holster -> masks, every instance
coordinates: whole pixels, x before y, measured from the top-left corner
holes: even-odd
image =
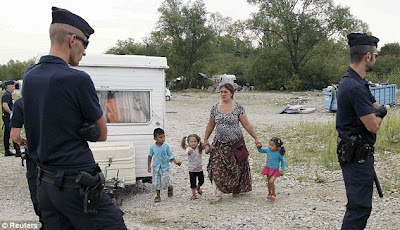
[[[363,145],[359,145],[359,147],[357,149],[355,156],[358,163],[363,163],[367,160],[368,156],[374,152],[374,147],[368,144],[361,144]]]
[[[92,213],[96,214],[98,210],[100,198],[105,185],[105,180],[104,176],[102,172],[98,172],[94,175],[92,175],[86,172],[80,172],[76,178],[76,182],[81,185],[83,185],[84,193],[83,205],[83,209],[84,213]]]
[[[340,133],[338,139],[337,149],[338,161],[341,165],[345,163],[346,162],[350,162],[355,158],[356,154],[359,144],[359,139],[358,141],[356,137],[349,137],[346,135],[342,133]]]
[[[338,160],[341,165],[347,162],[351,162],[355,159],[358,163],[364,163],[368,157],[368,156],[374,152],[374,147],[368,144],[362,144],[359,138],[355,137],[356,136],[349,137],[342,133],[340,133],[338,138],[338,142],[337,149]]]

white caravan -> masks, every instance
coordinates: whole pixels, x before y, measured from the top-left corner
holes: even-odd
[[[138,180],[148,181],[151,180],[151,174],[147,170],[147,157],[150,146],[154,143],[153,136],[153,132],[155,128],[160,128],[164,129],[165,115],[165,98],[166,90],[165,71],[168,67],[166,57],[160,57],[140,56],[134,55],[86,55],[75,68],[84,71],[90,75],[99,97],[100,104],[106,116],[108,131],[108,137],[106,143],[89,143],[92,149],[96,160],[104,171],[108,167],[107,179],[118,177],[120,180],[124,180],[125,184],[133,184]],[[126,152],[133,152],[128,148],[133,148],[134,159]],[[134,176],[131,172],[133,166],[134,172]]]

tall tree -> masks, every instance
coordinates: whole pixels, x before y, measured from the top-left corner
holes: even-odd
[[[348,7],[336,6],[332,0],[248,0],[249,3],[259,7],[258,13],[254,14],[250,24],[255,32],[260,35],[259,44],[263,47],[279,46],[283,48],[283,55],[290,61],[293,75],[296,78],[301,78],[301,72],[308,62],[320,54],[321,49],[316,48],[332,39],[341,39],[349,32],[358,31],[367,29],[366,25],[357,20],[351,15]]]
[[[207,13],[203,0],[197,0],[192,4],[183,4],[181,0],[165,0],[158,10],[161,15],[158,22],[158,28],[160,32],[167,40],[171,42],[171,46],[168,55],[168,62],[171,67],[170,72],[173,76],[185,76],[185,86],[192,86],[193,79],[197,76],[197,73],[201,67],[198,62],[205,58],[209,54],[210,42],[213,37],[212,31],[205,25],[207,18]]]

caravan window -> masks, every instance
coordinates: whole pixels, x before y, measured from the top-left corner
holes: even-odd
[[[106,116],[107,123],[150,123],[150,91],[98,91],[97,93],[101,107],[104,112]]]

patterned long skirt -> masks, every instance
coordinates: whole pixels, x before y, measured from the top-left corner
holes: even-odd
[[[248,159],[239,163],[232,152],[231,149],[232,144],[238,140],[226,143],[219,142],[215,137],[211,147],[209,162],[207,168],[208,173],[210,180],[215,183],[217,188],[224,193],[232,193],[236,194],[246,192],[252,191],[250,167],[249,164]]]

